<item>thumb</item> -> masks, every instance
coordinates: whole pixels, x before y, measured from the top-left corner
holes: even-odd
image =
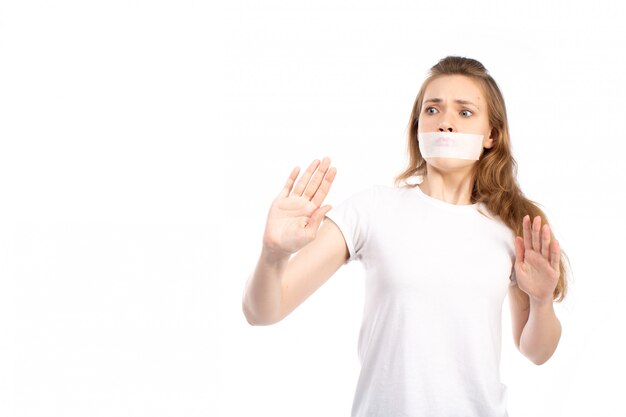
[[[322,220],[326,214],[326,213],[332,209],[332,206],[328,205],[317,208],[314,212],[310,218],[307,227],[309,227],[313,228],[313,230],[317,231]]]

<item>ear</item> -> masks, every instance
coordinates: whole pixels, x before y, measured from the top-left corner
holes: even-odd
[[[489,149],[493,147],[495,143],[498,136],[498,131],[494,128],[492,128],[489,137],[483,146],[484,148]]]

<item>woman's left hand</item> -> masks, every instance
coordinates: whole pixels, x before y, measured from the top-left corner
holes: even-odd
[[[556,239],[552,241],[548,224],[541,225],[541,217],[536,215],[531,226],[530,216],[523,217],[523,238],[518,236],[515,238],[516,259],[514,267],[517,283],[520,289],[527,293],[532,301],[541,303],[552,302],[554,290],[558,282],[560,274],[560,246]]]

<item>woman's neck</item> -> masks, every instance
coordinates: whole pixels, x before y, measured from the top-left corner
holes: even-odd
[[[471,198],[473,186],[473,177],[467,173],[442,173],[436,170],[431,169],[420,184],[418,185],[423,192],[431,197],[438,199],[451,204],[460,205],[467,205],[472,204]]]

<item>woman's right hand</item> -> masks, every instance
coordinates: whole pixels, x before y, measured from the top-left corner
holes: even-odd
[[[283,189],[273,202],[270,209],[263,238],[263,249],[269,254],[278,258],[287,258],[314,240],[322,220],[327,212],[331,209],[330,205],[320,207],[329,191],[336,174],[336,168],[330,168],[330,158],[324,158],[321,162],[317,160],[313,161],[294,187],[300,168],[294,168],[289,177]]]

